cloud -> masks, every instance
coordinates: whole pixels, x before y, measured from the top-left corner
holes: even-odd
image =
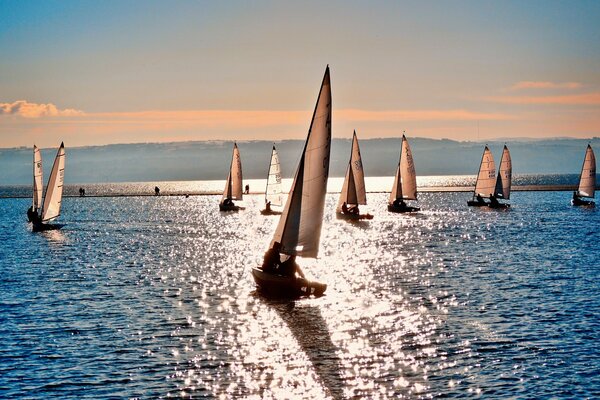
[[[27,118],[54,117],[63,116],[76,116],[85,115],[82,111],[71,109],[66,109],[60,110],[55,105],[50,103],[46,104],[29,103],[27,100],[19,100],[12,103],[0,103],[0,115],[15,115]]]
[[[484,113],[465,110],[397,110],[373,111],[354,109],[342,109],[344,110],[334,111],[334,116],[338,117],[344,120],[355,122],[359,121],[364,122],[393,122],[416,121],[466,121],[489,120],[505,120],[514,119],[511,115],[499,113]]]
[[[600,92],[596,92],[592,93],[579,94],[571,95],[543,96],[499,96],[486,98],[487,101],[509,104],[525,104],[560,105],[578,105],[593,106],[600,105]]]
[[[558,83],[546,81],[521,81],[511,86],[510,90],[540,89],[564,89],[573,90],[582,87],[582,84],[577,82],[568,82]]]

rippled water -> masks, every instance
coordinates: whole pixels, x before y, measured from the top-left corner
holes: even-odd
[[[570,207],[568,192],[516,192],[509,211],[467,208],[468,193],[422,193],[420,214],[402,215],[387,213],[385,194],[370,194],[368,210],[376,215],[372,221],[357,224],[335,219],[333,211],[337,197],[329,194],[319,260],[300,260],[305,273],[330,285],[325,297],[293,302],[268,301],[255,294],[250,269],[259,263],[277,223],[277,217],[262,217],[258,212],[263,196],[249,196],[246,210],[237,214],[218,213],[218,196],[105,198],[65,198],[61,221],[67,224],[61,231],[33,234],[25,221],[28,199],[0,199],[0,398],[206,397],[225,398],[343,398],[458,397],[579,398],[600,396],[600,210]]]

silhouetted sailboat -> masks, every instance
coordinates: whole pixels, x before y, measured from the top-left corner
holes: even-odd
[[[276,206],[281,207],[283,204],[283,197],[281,185],[281,172],[278,154],[274,145],[273,145],[269,168],[265,193],[265,209],[260,211],[262,215],[280,215],[282,212],[271,209],[272,206]]]
[[[363,166],[357,136],[354,130],[351,150],[351,154],[346,173],[343,185],[336,210],[337,217],[340,218],[355,220],[362,219],[371,219],[374,217],[369,214],[360,214],[358,206],[367,204]]]
[[[487,145],[486,145],[482,156],[475,189],[473,195],[473,199],[466,203],[470,206],[487,206],[490,204],[483,199],[485,199],[494,194],[496,184],[495,165],[492,154]]]
[[[322,83],[304,148],[284,210],[272,240],[269,251],[265,255],[265,263],[262,268],[252,268],[252,274],[259,289],[267,294],[287,297],[318,296],[323,294],[327,286],[321,283],[308,281],[307,279],[295,275],[295,267],[288,271],[280,262],[280,254],[289,255],[288,265],[295,265],[294,256],[314,258],[318,255],[329,168],[331,137],[331,114],[332,106],[329,67],[327,67]],[[274,256],[278,261],[272,264],[266,261]]]
[[[420,208],[407,205],[403,200],[417,200],[417,193],[416,174],[411,150],[408,141],[403,133],[400,159],[399,160],[394,182],[388,204],[388,211],[400,213],[420,211]]]
[[[592,201],[583,200],[582,198],[595,198],[596,174],[596,164],[594,152],[590,144],[588,144],[581,171],[578,189],[573,195],[572,204],[576,206],[593,206],[596,204]]]
[[[237,211],[244,208],[235,205],[232,200],[243,200],[242,187],[242,170],[240,154],[236,142],[234,144],[231,163],[223,195],[219,207],[220,211]]]
[[[39,231],[59,229],[64,225],[60,224],[50,224],[49,222],[53,221],[60,216],[64,180],[65,154],[64,143],[61,143],[56,156],[54,162],[46,189],[41,208],[41,216],[36,213],[33,221],[33,231]],[[34,206],[37,202],[39,206],[39,197],[36,186],[41,184],[42,180],[41,171],[41,156],[39,159],[39,168],[35,162],[35,149],[34,151]],[[37,179],[36,174],[40,174]]]
[[[506,145],[505,145],[502,153],[500,165],[498,172],[494,191],[494,195],[491,199],[489,206],[491,208],[507,208],[511,206],[506,203],[501,203],[496,200],[499,199],[510,200],[510,195],[512,176],[512,163],[510,153]]]

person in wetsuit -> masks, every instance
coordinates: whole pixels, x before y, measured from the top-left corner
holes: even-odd
[[[300,267],[296,262],[296,255],[291,255],[288,259],[281,264],[279,273],[284,276],[291,277],[295,277],[296,274],[302,278],[305,278],[304,274]]]
[[[274,242],[273,247],[268,250],[264,255],[263,263],[262,266],[262,270],[267,273],[278,273],[281,265],[280,253],[281,245],[279,242]]]
[[[494,195],[490,195],[489,197],[490,203],[490,207],[495,208],[493,207],[498,207],[500,204],[497,199]]]
[[[265,206],[265,211],[270,212],[271,212],[271,201],[268,201]]]

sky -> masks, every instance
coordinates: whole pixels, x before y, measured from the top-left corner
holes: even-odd
[[[313,1],[291,2],[269,1],[0,1],[0,147],[32,146],[57,147],[63,140],[67,147],[118,143],[163,142],[195,140],[278,140],[305,138],[325,67],[330,65],[333,103],[333,137],[350,138],[355,128],[360,138],[407,136],[467,140],[566,137],[589,138],[600,135],[600,1]]]

